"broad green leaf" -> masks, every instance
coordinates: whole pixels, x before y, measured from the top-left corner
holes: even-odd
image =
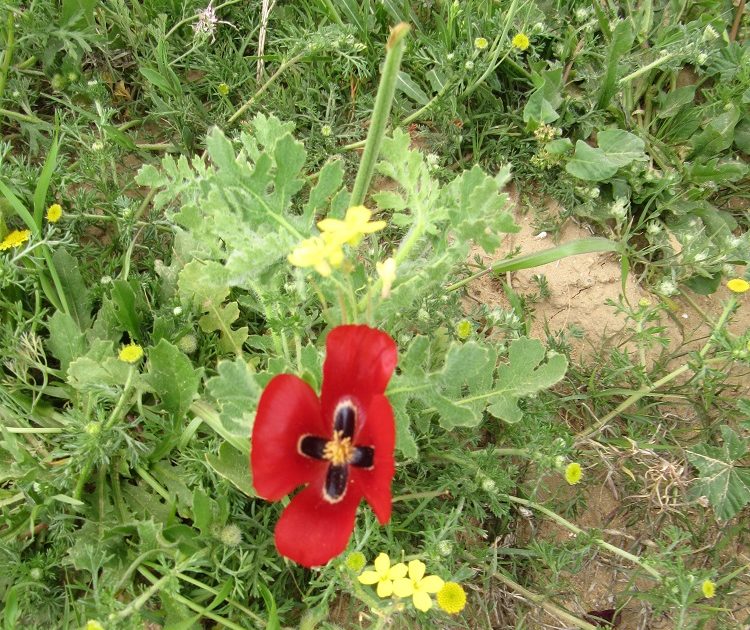
[[[137,341],[141,340],[140,323],[140,319],[136,310],[136,295],[133,289],[127,281],[119,279],[112,283],[111,297],[117,319],[124,330],[128,332],[132,340]]]
[[[126,382],[130,366],[126,363],[116,358],[112,341],[96,340],[85,355],[74,360],[69,364],[67,375],[68,383],[80,391],[111,391],[113,387],[122,386]]]
[[[746,118],[739,122],[739,123],[735,128],[734,139],[734,143],[737,148],[745,154],[750,155],[750,119]]]
[[[215,502],[200,488],[196,487],[193,492],[193,500],[192,505],[193,521],[196,527],[200,530],[202,534],[206,535],[210,534],[212,525],[214,521],[214,512]]]
[[[52,254],[52,259],[68,303],[71,310],[70,314],[78,325],[81,331],[85,331],[91,324],[91,310],[88,291],[78,267],[78,261],[63,249],[58,249]]]
[[[726,182],[736,181],[746,176],[748,172],[748,166],[746,162],[739,160],[725,160],[720,162],[717,157],[705,163],[691,164],[687,166],[686,171],[687,179],[692,182],[698,184],[704,184],[708,182],[719,184]]]
[[[666,94],[662,95],[659,99],[660,106],[655,116],[661,119],[666,118],[670,118],[676,114],[683,106],[690,104],[694,101],[696,89],[696,85],[687,85],[673,90]]]
[[[148,351],[148,372],[144,375],[145,380],[153,389],[160,400],[162,405],[177,422],[184,416],[197,392],[200,382],[202,370],[194,368],[189,358],[167,340],[162,338],[157,345]]]
[[[187,518],[191,517],[192,493],[184,481],[185,475],[185,471],[176,465],[172,465],[168,460],[162,460],[152,465],[151,473],[165,488],[172,498],[180,516]]]
[[[193,260],[185,265],[179,273],[178,288],[180,295],[185,301],[191,303],[198,308],[202,308],[207,303],[222,303],[229,294],[230,289],[227,285],[228,275],[224,267],[219,263],[212,261]]]
[[[606,154],[601,149],[592,147],[580,139],[576,143],[574,156],[570,159],[566,165],[566,171],[574,176],[587,181],[602,181],[610,178],[617,172],[618,166],[608,160]]]
[[[218,331],[220,335],[218,347],[224,353],[233,352],[241,357],[242,347],[248,335],[248,327],[242,327],[236,330],[232,328],[232,324],[239,318],[239,307],[235,301],[224,305],[209,304],[205,306],[206,314],[199,319],[199,325],[204,332]]]
[[[217,368],[218,375],[208,380],[206,386],[208,391],[218,404],[221,422],[229,433],[247,438],[251,431],[255,412],[261,392],[255,376],[250,370],[244,360],[238,358],[233,361],[220,361]]]
[[[734,517],[750,500],[750,468],[740,466],[739,462],[744,458],[748,450],[746,442],[728,426],[721,426],[723,442],[721,447],[701,444],[686,452],[689,462],[698,469],[700,475],[693,483],[693,496],[706,496],[711,504],[718,518],[725,520]]]
[[[61,372],[65,374],[71,361],[84,354],[86,345],[84,336],[77,324],[70,315],[58,311],[49,319],[48,326],[50,335],[47,344],[53,355],[59,360]]]
[[[326,206],[330,199],[341,187],[343,180],[344,172],[342,160],[338,159],[326,163],[319,173],[316,185],[311,189],[307,203],[304,206],[303,214],[305,224],[311,225],[317,214]]]
[[[633,25],[630,19],[619,21],[612,32],[607,53],[607,61],[606,70],[602,79],[597,104],[597,109],[603,110],[607,108],[615,95],[617,87],[617,79],[621,60],[631,49],[635,36]]]
[[[703,131],[692,139],[693,150],[691,154],[690,158],[701,156],[705,159],[712,158],[724,150],[731,146],[734,139],[734,129],[741,117],[740,109],[732,105],[724,112],[708,121]]]
[[[512,342],[509,349],[509,364],[498,367],[497,376],[497,383],[488,411],[492,415],[507,422],[517,422],[523,417],[517,403],[520,398],[534,394],[555,384],[563,378],[567,370],[568,364],[564,355],[551,353],[547,354],[547,360],[544,364],[545,350],[541,342],[535,339],[521,338]]]
[[[229,444],[225,442],[221,446],[217,455],[206,453],[205,458],[210,467],[219,475],[231,483],[239,490],[249,497],[256,496],[253,486],[249,459],[246,454],[235,449]]]
[[[636,160],[641,161],[646,160],[647,157],[644,152],[645,145],[643,140],[631,133],[620,129],[608,129],[599,132],[597,138],[599,148],[605,153],[607,161],[619,168],[627,165]]]

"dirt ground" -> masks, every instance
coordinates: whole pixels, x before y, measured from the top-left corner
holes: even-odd
[[[587,507],[574,522],[581,528],[599,530],[607,541],[638,553],[654,544],[649,538],[656,532],[642,531],[644,522],[666,524],[673,503],[682,500],[682,491],[689,483],[692,471],[651,451],[608,453],[603,458],[612,468],[607,472],[598,471],[587,477],[588,484],[574,489],[556,479],[544,479],[551,495],[572,496],[572,492],[584,492]],[[571,339],[573,361],[591,361],[595,349],[622,343],[625,318],[606,302],[610,300],[617,302],[623,291],[619,259],[615,255],[596,253],[571,257],[533,269],[515,272],[502,278],[519,294],[537,293],[538,286],[531,278],[536,274],[546,274],[551,296],[535,305],[531,336],[545,339],[545,325],[554,332],[575,327],[584,333],[581,339]],[[587,562],[570,581],[578,586],[571,592],[559,593],[554,601],[581,618],[589,611],[622,607],[617,628],[621,630],[665,630],[674,626],[670,619],[654,616],[647,603],[627,596],[628,591],[650,589],[649,580],[641,580],[634,584],[628,579],[633,570],[620,558],[603,551]],[[540,251],[562,243],[592,236],[588,230],[569,219],[564,223],[556,241],[535,229],[533,213],[523,214],[516,209],[515,217],[522,231],[507,238],[502,249],[490,257],[477,250],[486,264],[501,259],[517,248],[524,254]],[[670,340],[669,350],[701,348],[710,332],[703,318],[687,299],[669,301],[671,316],[663,322]],[[520,522],[518,535],[521,540],[533,537],[560,542],[567,540],[573,534],[543,517],[529,515],[526,523]],[[510,309],[499,279],[485,275],[471,284],[468,291],[469,300]],[[647,470],[642,480],[644,496],[626,497],[621,488],[623,474],[617,458],[634,458]],[[713,296],[690,295],[696,306],[716,319],[730,292],[723,287]],[[525,626],[528,630],[569,627],[537,608],[526,617]],[[634,307],[642,298],[654,303],[660,299],[638,285],[631,275],[625,280],[624,295]],[[733,333],[741,333],[750,326],[750,300],[745,299],[729,328]],[[738,624],[750,623],[750,600],[747,595],[736,603]],[[629,518],[629,507],[635,500],[653,512],[646,520]],[[738,395],[750,395],[750,380],[745,373],[736,375],[734,382]],[[750,549],[736,547],[727,550],[726,554],[750,563]],[[689,421],[693,410],[676,407],[671,412]],[[649,363],[656,358],[655,354],[646,358]]]

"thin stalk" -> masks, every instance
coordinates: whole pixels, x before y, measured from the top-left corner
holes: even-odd
[[[577,535],[588,534],[584,530],[578,527],[561,516],[539,504],[511,495],[501,495],[510,501],[538,511],[547,516],[561,526],[567,529]],[[649,573],[651,576],[660,581],[663,577],[659,572],[637,556],[628,552],[597,537],[591,537],[592,542],[605,549],[639,566]]]
[[[170,593],[170,597],[203,616],[216,622],[221,626],[235,630],[245,630],[247,629],[226,618],[215,614],[189,599],[182,596],[177,593]],[[151,582],[152,586],[144,594],[148,594],[149,598],[161,589],[167,580],[177,573],[177,569],[174,569],[158,579],[149,571],[143,567],[139,567],[138,572]],[[143,595],[134,601],[142,600]],[[146,601],[142,601],[139,607],[143,605]]]
[[[406,44],[406,36],[410,30],[410,26],[405,23],[400,23],[393,28],[386,46],[387,53],[379,86],[366,142],[359,169],[354,183],[350,200],[350,205],[354,206],[361,205],[364,201],[374,170],[376,161],[378,157],[395,92],[397,78],[401,60]]]
[[[415,493],[408,493],[392,497],[392,502],[398,502],[402,501],[435,498],[441,496],[449,496],[449,490],[440,490],[436,491],[430,491]]]
[[[496,578],[534,604],[539,606],[553,616],[582,630],[597,630],[595,626],[587,622],[576,617],[564,609],[551,602],[544,596],[530,591],[500,572],[494,572],[491,577]]]
[[[13,11],[8,12],[6,27],[6,44],[2,62],[0,69],[0,101],[3,96],[11,61],[15,47],[14,26],[14,20],[15,16]]]
[[[220,591],[192,577],[180,572],[176,573],[176,577],[188,583],[198,587],[214,595],[218,595]],[[225,601],[253,619],[257,623],[261,625],[265,625],[265,621],[258,615],[241,603],[228,597]]]
[[[226,125],[228,127],[235,123],[255,102],[259,96],[263,94],[287,69],[297,63],[306,56],[307,52],[306,50],[286,61],[282,63],[276,71],[255,93],[251,98],[247,101],[227,120]]]
[[[632,73],[620,79],[618,83],[621,84],[627,83],[637,78],[677,56],[677,53],[673,52],[662,56],[649,64],[640,68]]]

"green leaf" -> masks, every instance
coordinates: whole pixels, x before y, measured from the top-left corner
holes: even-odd
[[[738,462],[744,458],[747,452],[747,443],[729,427],[725,425],[720,428],[723,440],[722,447],[701,444],[686,452],[689,462],[698,469],[700,475],[693,483],[693,496],[706,496],[711,504],[718,518],[726,520],[735,516],[750,500],[750,468],[738,466]]]
[[[567,359],[561,354],[548,353],[546,363],[542,363],[545,357],[545,349],[541,342],[535,339],[521,338],[512,342],[509,351],[509,363],[500,367],[497,372],[497,387],[493,393],[492,402],[488,409],[490,414],[507,422],[516,422],[522,418],[522,413],[517,404],[521,397],[534,394],[559,382],[565,375],[568,365]]]
[[[113,342],[104,340],[96,340],[85,355],[76,359],[69,364],[67,375],[68,383],[80,391],[111,391],[116,387],[123,386],[127,378],[130,366],[126,363],[114,357]]]
[[[47,344],[53,355],[59,360],[61,372],[65,374],[71,361],[83,355],[85,351],[85,337],[72,317],[60,311],[56,311],[47,324],[50,335]]]
[[[207,313],[199,319],[199,325],[204,332],[218,331],[220,335],[218,349],[225,353],[233,352],[238,356],[242,356],[242,346],[248,336],[248,327],[242,327],[236,330],[232,329],[232,325],[239,317],[239,307],[235,301],[224,305],[218,305],[211,303],[205,306]]]
[[[179,421],[186,413],[193,399],[197,393],[201,378],[202,370],[194,368],[189,358],[176,347],[165,339],[161,339],[157,345],[148,351],[148,364],[149,368],[144,378],[153,389],[161,401],[163,408],[167,410],[175,421]]]
[[[230,444],[225,442],[221,444],[218,455],[206,453],[205,457],[208,464],[217,474],[231,483],[239,490],[249,497],[255,497],[256,495],[253,487],[249,459],[247,455],[233,448]]]
[[[196,527],[200,530],[202,534],[207,535],[211,533],[211,527],[214,521],[214,512],[215,502],[200,488],[196,487],[193,492],[193,500],[192,505],[193,521]]]
[[[673,90],[667,94],[663,94],[658,100],[660,105],[656,114],[658,119],[670,118],[676,114],[684,106],[693,103],[695,97],[696,85],[687,85]]]
[[[607,161],[619,168],[625,166],[636,160],[642,161],[648,159],[644,152],[645,145],[643,140],[631,133],[620,129],[606,129],[598,133],[597,139],[599,148],[605,153]]]
[[[218,404],[221,423],[229,433],[245,438],[249,438],[261,390],[256,380],[256,376],[250,370],[244,360],[238,358],[233,361],[220,361],[217,367],[218,375],[208,380],[206,386],[208,391]]]
[[[631,20],[627,19],[618,22],[612,33],[607,52],[607,62],[605,74],[602,80],[597,103],[597,109],[602,110],[607,108],[615,95],[617,89],[616,85],[620,61],[630,51],[635,37],[635,33]]]
[[[220,263],[212,261],[192,260],[183,267],[179,274],[178,281],[178,289],[181,296],[185,301],[191,303],[196,307],[202,309],[206,303],[222,303],[229,294],[230,289],[227,285],[228,279],[227,271]]]
[[[731,160],[719,161],[719,158],[715,158],[705,163],[697,163],[687,165],[686,174],[688,181],[698,184],[704,184],[710,182],[720,184],[739,180],[746,176],[748,172],[748,165],[744,161],[738,160]]]
[[[609,161],[605,153],[601,149],[592,147],[581,140],[577,140],[575,148],[575,155],[566,163],[566,171],[574,176],[587,181],[602,181],[611,178],[618,171],[618,166]]]
[[[57,158],[59,147],[59,138],[56,133],[54,137],[43,167],[41,172],[38,178],[33,197],[34,216],[35,224],[41,228],[44,219],[45,203],[50,183],[57,162]]]
[[[78,325],[80,330],[84,331],[91,326],[91,312],[89,294],[78,266],[78,261],[71,256],[68,252],[62,249],[57,249],[52,256],[52,260],[71,310],[70,314]]]
[[[119,279],[112,282],[111,297],[116,317],[123,329],[128,332],[132,340],[137,341],[141,340],[140,325],[140,320],[136,311],[136,295],[133,289],[127,281]]]
[[[562,68],[557,68],[543,72],[541,82],[532,94],[526,104],[523,111],[523,119],[529,129],[534,129],[543,124],[547,124],[558,119],[559,115],[556,109],[562,102],[560,91],[562,83]]]
[[[397,76],[396,89],[400,91],[404,94],[411,100],[419,105],[423,106],[427,104],[430,100],[428,96],[413,80],[407,72],[399,71]]]
[[[702,156],[706,159],[711,158],[730,147],[734,139],[734,129],[741,117],[741,110],[732,104],[725,112],[710,119],[702,132],[695,136],[692,140],[693,150],[690,157]]]

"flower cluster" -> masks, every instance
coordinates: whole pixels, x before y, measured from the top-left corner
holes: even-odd
[[[435,593],[439,608],[450,614],[457,614],[464,608],[466,601],[465,590],[456,582],[445,582],[437,575],[426,575],[426,565],[420,560],[411,560],[407,565],[402,562],[392,565],[389,556],[385,553],[380,553],[374,561],[373,569],[362,572],[358,577],[359,582],[366,585],[376,585],[376,591],[379,597],[411,598],[415,608],[423,612],[429,611],[433,606],[433,601],[430,595]]]
[[[293,265],[301,268],[312,267],[323,276],[329,276],[334,268],[340,266],[344,259],[343,246],[347,244],[351,246],[357,246],[361,241],[364,235],[382,230],[386,225],[386,221],[370,221],[372,212],[364,206],[353,206],[348,209],[343,220],[328,218],[322,220],[317,223],[321,235],[303,240],[288,257],[289,262]]]

